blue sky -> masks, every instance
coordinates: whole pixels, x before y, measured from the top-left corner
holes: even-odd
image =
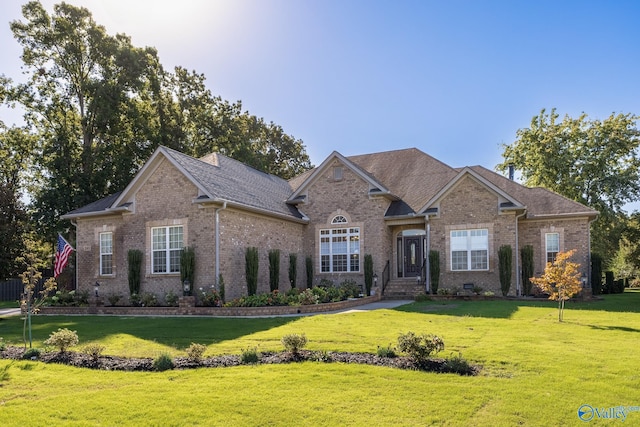
[[[222,0],[145,1],[141,0],[67,0],[70,4],[86,6],[109,33],[123,32],[131,36],[135,46],[155,46],[165,68],[180,65],[206,75],[210,91],[231,101],[240,100],[251,113],[281,125],[287,133],[303,140],[314,164],[319,164],[334,150],[347,155],[416,147],[454,167],[479,164],[492,169],[501,159],[501,144],[514,142],[517,129],[529,126],[531,118],[545,108],[576,117],[583,111],[593,118],[604,119],[612,113],[640,113],[640,1],[490,1]],[[0,72],[20,81],[20,49],[8,28],[9,21],[21,18],[21,1],[5,0],[0,5]],[[0,118],[10,124],[14,116],[2,110]],[[42,2],[51,13],[55,1]]]

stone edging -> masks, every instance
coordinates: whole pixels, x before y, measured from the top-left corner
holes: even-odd
[[[116,315],[179,316],[183,315],[225,317],[273,316],[329,312],[352,308],[381,300],[379,295],[336,302],[310,305],[290,306],[244,307],[209,307],[191,306],[169,307],[141,307],[92,305],[81,307],[64,307],[60,306],[40,308],[40,314],[47,315]]]

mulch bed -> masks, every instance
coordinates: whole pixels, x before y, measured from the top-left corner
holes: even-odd
[[[302,350],[296,354],[288,352],[261,352],[258,364],[278,364],[310,361],[364,364],[369,365],[391,367],[401,369],[446,373],[457,373],[463,375],[476,375],[481,367],[471,365],[466,369],[453,368],[445,359],[433,358],[420,366],[412,359],[408,357],[382,357],[368,353],[332,352],[322,352]],[[42,352],[35,360],[46,363],[57,363],[77,367],[104,370],[133,371],[155,371],[152,358],[129,358],[103,355],[95,358],[83,353],[73,352]],[[173,359],[174,369],[215,368],[238,366],[243,365],[240,355],[223,355],[203,358],[197,362],[185,357],[177,357]],[[0,358],[5,359],[22,360],[25,352],[23,347],[6,346],[5,350],[0,350]]]

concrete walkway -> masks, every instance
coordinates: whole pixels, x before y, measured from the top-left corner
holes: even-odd
[[[347,309],[333,311],[310,313],[278,315],[246,316],[244,317],[294,317],[309,316],[321,314],[329,314],[352,313],[368,311],[379,309],[392,309],[413,302],[413,300],[383,300]],[[11,308],[7,309],[0,309],[0,317],[20,315],[21,313],[20,308]],[[163,317],[165,316],[152,315],[155,317]],[[205,316],[208,317],[218,317],[216,316]],[[131,315],[126,316],[131,318]]]

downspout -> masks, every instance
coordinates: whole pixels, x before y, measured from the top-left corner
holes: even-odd
[[[592,219],[588,221],[588,254],[587,259],[588,263],[587,268],[588,286],[592,287],[592,278],[591,257],[591,225],[597,218],[597,216]]]
[[[519,264],[519,229],[518,220],[527,214],[526,209],[522,214],[516,215],[515,220],[515,249],[516,255],[515,253],[516,281],[516,296],[522,296],[521,287],[521,276]]]
[[[75,275],[75,288],[76,292],[78,289],[78,285],[79,281],[78,276],[78,238],[77,227],[77,223],[72,220],[69,222],[76,228],[76,232],[75,234],[76,238],[76,242],[75,247],[76,245],[76,250]]]
[[[425,280],[425,291],[427,295],[430,293],[430,262],[429,258],[430,248],[430,227],[429,214],[425,215],[426,231],[425,229],[426,235],[426,252],[425,257],[426,261]]]
[[[218,281],[220,276],[220,259],[219,252],[220,244],[219,221],[219,211],[226,209],[227,205],[227,201],[224,201],[222,207],[215,209],[215,272],[214,283],[219,285]]]

